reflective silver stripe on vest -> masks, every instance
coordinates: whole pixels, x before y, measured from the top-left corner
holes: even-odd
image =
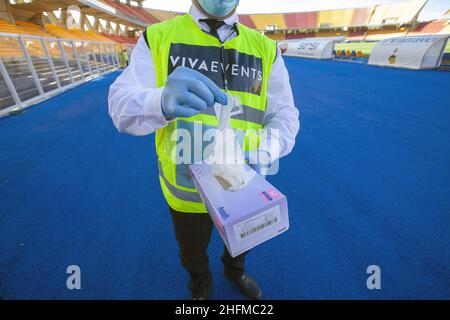
[[[236,115],[231,116],[232,119],[236,119],[241,120],[252,122],[258,124],[263,124],[264,114],[265,112],[248,106],[242,105],[243,109],[243,113]],[[214,108],[208,108],[203,112],[201,114],[215,115],[215,113]]]
[[[162,177],[164,181],[166,186],[173,195],[177,198],[181,200],[193,202],[197,202],[201,203],[203,202],[199,194],[200,193],[182,190],[175,187],[166,179],[163,173],[160,161],[158,161],[158,167],[159,175]]]

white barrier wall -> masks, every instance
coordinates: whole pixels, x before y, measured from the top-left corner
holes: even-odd
[[[434,35],[430,36],[410,36],[391,38],[383,40],[374,47],[369,58],[368,64],[381,66],[402,68],[415,69],[431,69],[439,67],[447,40],[448,40],[448,36],[444,35]]]
[[[333,52],[335,45],[336,41],[341,40],[337,38],[307,38],[309,39],[294,40],[281,42],[279,45],[284,55],[302,57],[316,59],[333,59]]]

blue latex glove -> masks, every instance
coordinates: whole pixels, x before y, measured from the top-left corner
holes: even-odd
[[[262,176],[266,176],[267,175],[267,171],[271,164],[271,157],[270,153],[264,150],[253,150],[249,151],[245,151],[245,158],[248,162],[248,165],[253,169],[259,174]]]
[[[170,74],[166,82],[162,95],[161,105],[163,113],[166,118],[179,117],[191,117],[214,105],[215,101],[221,104],[227,104],[227,97],[214,82],[202,74],[192,69],[185,67],[178,67]]]

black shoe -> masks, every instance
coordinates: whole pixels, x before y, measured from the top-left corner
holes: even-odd
[[[210,288],[208,288],[199,293],[192,293],[192,300],[208,300],[210,293]]]
[[[245,273],[244,273],[239,277],[234,277],[225,271],[225,276],[226,276],[231,279],[235,282],[242,292],[244,294],[249,298],[252,299],[260,299],[262,295],[262,291],[256,281]]]

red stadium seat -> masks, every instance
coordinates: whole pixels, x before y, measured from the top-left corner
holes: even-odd
[[[284,15],[285,20],[288,28],[299,29],[317,28],[317,12],[305,12],[303,13],[289,13]]]
[[[246,26],[250,28],[256,28],[256,26],[252,19],[250,15],[239,15],[239,22]]]

